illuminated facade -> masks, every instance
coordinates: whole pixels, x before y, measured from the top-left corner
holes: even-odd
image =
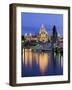
[[[48,34],[43,24],[42,24],[40,28],[40,30],[38,34],[39,35],[34,36],[30,33],[29,35],[25,34],[25,39],[28,41],[37,41],[44,42],[48,41]]]
[[[36,36],[31,35],[30,37],[30,33],[29,35],[25,36],[26,41],[38,41],[38,40],[37,36]]]
[[[44,42],[48,41],[48,34],[43,24],[42,23],[40,30],[38,37],[38,40],[42,42]]]

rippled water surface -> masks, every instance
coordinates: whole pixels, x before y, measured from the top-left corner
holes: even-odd
[[[22,52],[22,67],[21,72],[22,70],[21,75],[22,77],[26,77],[37,76],[44,76],[59,75],[63,75],[63,56],[59,54],[61,53],[53,53],[52,51],[42,52],[34,52],[30,49],[24,49],[23,47]]]

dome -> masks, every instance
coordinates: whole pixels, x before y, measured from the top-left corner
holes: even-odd
[[[43,24],[42,24],[40,28],[39,37],[39,41],[43,41],[44,42],[48,41],[48,34]]]
[[[27,36],[27,33],[25,33],[25,36]]]
[[[42,24],[40,28],[40,30],[39,34],[44,33],[48,35],[48,34],[43,24]]]
[[[31,32],[30,34],[29,32],[29,36],[32,36]]]
[[[58,37],[60,37],[61,36],[58,32]]]

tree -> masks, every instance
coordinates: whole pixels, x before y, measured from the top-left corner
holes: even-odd
[[[54,44],[57,40],[57,32],[55,24],[53,27],[52,39],[52,41]]]

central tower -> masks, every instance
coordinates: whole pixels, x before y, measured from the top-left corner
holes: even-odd
[[[39,34],[38,37],[39,41],[43,42],[47,42],[48,40],[48,34],[43,24],[42,24],[40,28]]]

